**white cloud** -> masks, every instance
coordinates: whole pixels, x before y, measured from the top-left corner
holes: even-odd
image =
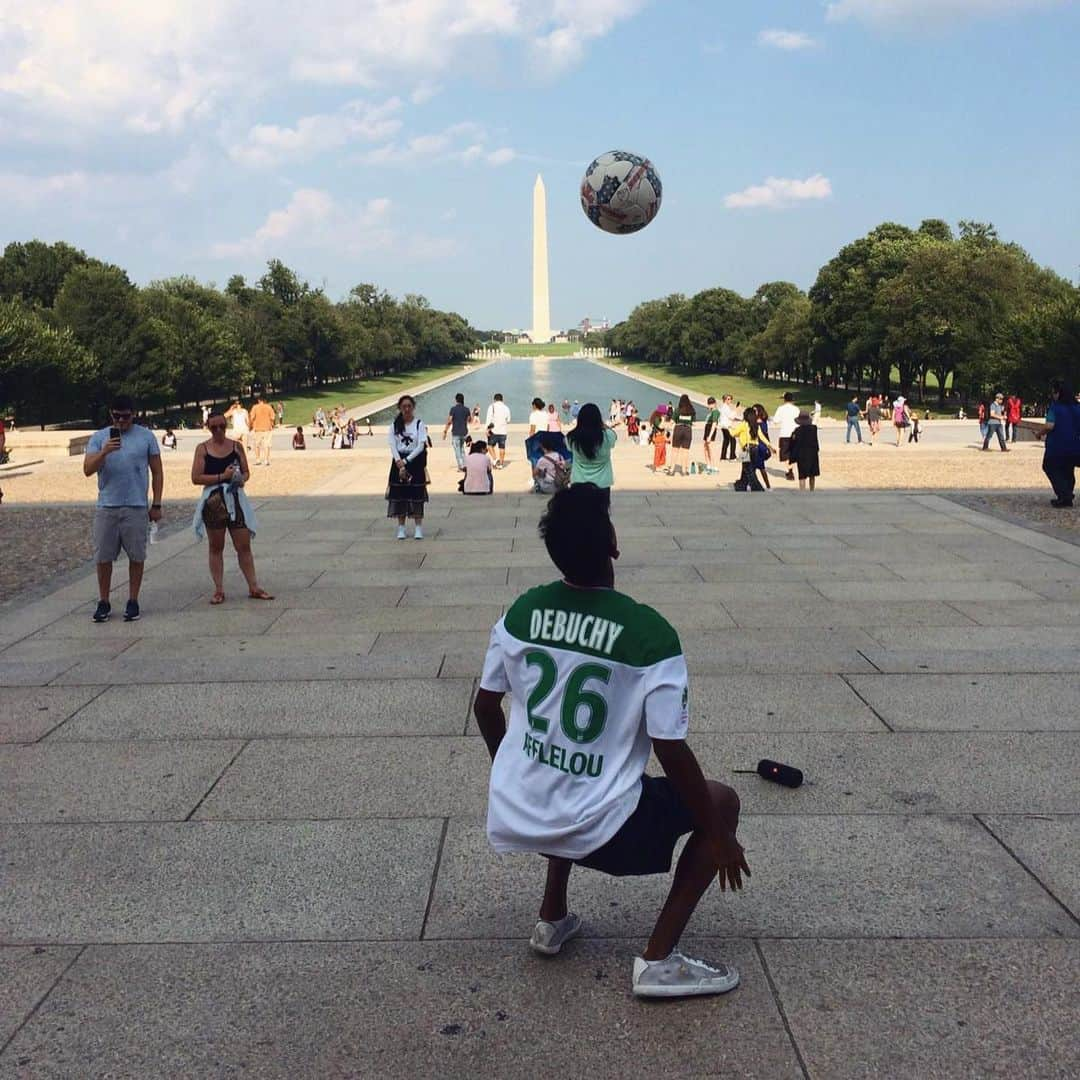
[[[302,250],[323,250],[354,255],[391,250],[409,259],[426,260],[447,257],[454,253],[454,241],[447,237],[431,237],[421,233],[401,234],[392,224],[392,202],[386,197],[372,198],[358,208],[343,204],[322,189],[297,189],[285,207],[270,212],[263,223],[249,236],[236,241],[214,244],[210,253],[214,258],[223,259],[269,257]]]
[[[760,32],[758,36],[758,43],[785,51],[798,51],[815,48],[818,42],[812,37],[804,32],[775,29],[767,29]]]
[[[832,0],[826,4],[827,21],[836,22],[852,19],[875,26],[894,27],[912,26],[924,23],[942,23],[971,17],[1002,16],[1018,14],[1037,9],[1059,6],[1067,0]]]
[[[482,126],[471,121],[464,121],[450,126],[440,132],[416,135],[402,143],[392,142],[363,153],[360,160],[368,165],[404,165],[426,160],[458,161],[467,164],[482,161],[493,166],[505,165],[518,156],[512,148],[504,147],[489,150],[487,144],[488,135]]]
[[[750,209],[761,208],[778,209],[794,205],[801,202],[826,199],[832,194],[831,182],[821,174],[816,174],[804,180],[773,178],[767,178],[763,184],[748,187],[742,191],[730,194],[724,198],[724,206],[731,209]]]
[[[290,0],[224,0],[208,3],[173,0],[0,0],[0,103],[6,113],[12,105],[26,114],[76,126],[149,133],[174,131],[242,109],[293,82],[370,87],[404,79],[417,83],[416,100],[424,100],[449,73],[473,71],[478,50],[494,46],[524,48],[547,74],[556,74],[582,59],[587,46],[636,13],[645,0],[593,0],[585,5],[569,0],[308,0],[300,12]]]
[[[355,140],[373,141],[388,138],[401,128],[399,114],[402,105],[398,98],[392,98],[376,106],[359,100],[350,102],[335,113],[309,115],[298,120],[295,127],[261,124],[252,127],[243,142],[230,148],[230,156],[240,163],[255,167],[272,166],[291,159],[306,159],[323,152],[341,147]]]

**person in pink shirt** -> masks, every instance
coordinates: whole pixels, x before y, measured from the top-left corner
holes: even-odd
[[[487,444],[482,440],[477,440],[472,443],[469,453],[465,456],[465,475],[461,482],[461,491],[467,495],[490,495],[493,491],[492,461],[488,454]]]

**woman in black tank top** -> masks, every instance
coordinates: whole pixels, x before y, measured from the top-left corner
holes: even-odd
[[[250,599],[273,600],[272,595],[258,585],[251,545],[251,535],[238,504],[234,520],[229,520],[221,490],[211,490],[203,507],[203,519],[209,543],[209,567],[215,590],[210,603],[216,606],[224,601],[224,551],[226,531],[231,536],[238,563],[247,583]],[[198,486],[219,489],[229,485],[238,473],[246,483],[250,474],[243,444],[225,438],[226,420],[219,412],[208,417],[207,424],[211,437],[196,448],[192,469],[192,483]]]

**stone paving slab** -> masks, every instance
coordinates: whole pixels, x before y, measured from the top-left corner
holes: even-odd
[[[111,620],[105,625],[94,624],[88,614],[73,614],[58,620],[39,632],[39,636],[54,638],[110,638],[117,640],[152,637],[162,639],[198,635],[228,636],[264,633],[282,614],[282,610],[271,610],[267,604],[257,605],[245,601],[246,607],[227,604],[215,609],[148,614],[136,622],[122,622],[122,612],[115,609]]]
[[[1080,806],[1080,735],[1072,732],[981,732],[813,733],[695,734],[690,742],[705,772],[736,787],[748,812],[767,813],[1067,813]],[[756,776],[731,775],[733,769],[754,769],[762,758],[790,763],[803,770],[807,781],[797,791],[764,782]],[[1023,770],[1015,767],[1018,760],[1026,762]]]
[[[195,807],[243,745],[240,741],[203,741],[133,742],[82,744],[43,744],[0,747],[0,822],[66,822],[148,820],[183,820]]]
[[[50,688],[31,687],[18,689],[6,689],[3,693],[3,707],[0,713],[0,743],[27,743],[37,741],[62,723],[101,693],[100,688]]]
[[[125,656],[113,661],[83,661],[52,680],[54,685],[141,685],[167,683],[239,683],[256,684],[275,681],[410,678],[432,678],[439,674],[441,656],[363,655],[268,657],[263,656],[247,657],[238,654],[167,659]]]
[[[432,631],[445,632],[474,629],[478,626],[491,627],[501,616],[503,608],[498,604],[468,606],[419,608],[372,608],[356,614],[334,611],[302,610],[286,610],[268,631],[269,636],[288,635],[301,639],[310,632],[328,634],[367,631],[387,632]]]
[[[984,817],[985,824],[1008,848],[1080,922],[1080,860],[1076,857],[1080,849],[1080,818],[1074,814],[1063,816],[1030,815],[1018,816],[995,815]]]
[[[951,626],[969,626],[973,620],[949,605],[931,600],[923,601],[889,600],[887,608],[882,603],[829,601],[824,599],[812,605],[795,605],[775,602],[751,603],[729,609],[740,626],[753,627],[774,627],[780,631],[789,626],[815,626],[825,628],[840,626],[868,626],[886,617],[910,625]]]
[[[864,657],[883,673],[992,673],[1033,674],[1058,672],[1072,674],[1077,668],[1075,647],[1043,648],[1017,647],[995,649],[977,648],[933,649],[891,649],[869,648],[862,650]]]
[[[129,649],[136,643],[132,640],[83,638],[85,639],[53,638],[34,636],[19,641],[0,652],[0,663],[15,661],[41,662],[46,661],[67,661],[68,665],[83,659],[112,659]]]
[[[45,686],[74,666],[76,662],[73,658],[62,658],[42,660],[9,660],[0,658],[0,688]]]
[[[421,659],[434,658],[439,676],[474,677],[480,674],[483,660],[490,638],[490,630],[495,620],[480,622],[468,629],[451,631],[426,630],[394,632],[382,631],[371,650],[372,659],[396,657],[405,665],[416,663],[419,667]],[[439,666],[444,651],[468,659],[465,668],[449,669],[445,663]]]
[[[307,634],[300,640],[283,636],[267,634],[230,638],[226,645],[220,637],[200,636],[168,641],[167,652],[169,657],[175,659],[186,657],[212,657],[227,653],[241,661],[251,658],[315,659],[338,656],[366,656],[377,638],[377,632],[364,633],[344,634]],[[161,658],[164,649],[160,639],[146,638],[132,643],[124,654],[125,659]]]
[[[1003,626],[973,626],[960,628],[920,627],[906,627],[883,624],[866,627],[867,631],[874,640],[874,647],[881,646],[891,650],[939,649],[945,651],[981,650],[986,651],[1021,648],[1059,650],[1066,647],[1080,648],[1080,627],[1059,627],[1039,626],[1025,627]]]
[[[650,1080],[654,1077],[724,1075],[753,1080],[797,1080],[802,1074],[753,944],[745,941],[695,941],[699,952],[723,957],[738,966],[743,979],[737,994],[651,1007],[636,1005],[628,992],[633,945],[622,942],[574,942],[554,961],[532,955],[522,939],[508,942],[357,944],[189,945],[90,947],[0,1060],[0,1068],[22,1059],[34,1077],[68,1080],[93,1063],[95,1075],[202,1077],[249,1074],[263,1078],[374,1077],[401,1080],[492,1075],[501,1080],[534,1080],[540,1062],[543,1075],[618,1080]],[[538,1022],[539,1017],[560,1017],[560,1022]]]
[[[506,583],[506,570],[481,569],[425,569],[421,575],[415,570],[378,570],[322,571],[313,584],[313,590],[317,592],[374,585],[391,586],[411,586],[423,583],[423,587],[437,590],[470,586],[496,586]]]
[[[762,952],[810,1076],[841,1080],[872,1077],[924,1077],[945,1080],[997,1077],[1063,1080],[1080,1072],[1080,1052],[1076,1039],[1076,1019],[1080,1006],[1080,945],[1075,941],[828,941],[762,941]]]
[[[736,564],[702,565],[695,567],[706,582],[735,583],[762,583],[792,581],[805,582],[815,582],[819,580],[872,580],[886,583],[900,580],[884,564],[862,561],[836,560],[805,564],[777,562],[774,557],[761,562],[756,559],[751,562]],[[617,577],[621,577],[621,568],[617,568]]]
[[[1059,579],[1067,579],[1075,575],[1075,568],[1057,559],[1041,559],[1036,555],[1035,561],[1025,559],[1006,562],[933,563],[915,562],[907,560],[890,562],[889,566],[894,574],[906,580],[918,582],[963,580],[982,582],[988,586],[1003,581],[1013,581],[1027,583]]]
[[[263,684],[156,685],[141,687],[134,695],[127,686],[108,689],[50,736],[49,742],[87,740],[263,738],[289,736],[461,735],[468,715],[473,683],[471,679],[414,679],[404,694],[401,680],[373,680],[272,682]]]
[[[0,948],[0,1047],[5,1046],[57,980],[78,954],[79,949],[71,947],[39,947]],[[0,1067],[6,1067],[14,1058],[9,1057],[7,1062],[0,1054]]]
[[[295,820],[299,819],[408,818],[480,814],[486,806],[490,760],[482,742],[477,737],[414,737],[293,739],[285,740],[262,739],[251,742],[196,812],[197,819]]]
[[[928,588],[924,586],[908,587],[900,589],[884,588],[880,582],[867,580],[856,582],[818,582],[817,587],[827,599],[842,602],[876,602],[882,605],[883,612],[891,617],[892,610],[898,598],[917,598],[923,595],[929,595],[936,601],[976,601],[987,593],[987,584],[977,581],[938,581]],[[1001,581],[993,583],[992,590],[995,604],[1000,612],[1000,604],[1034,600],[1038,597],[1035,592],[1015,582]]]
[[[1018,938],[1080,937],[1080,927],[973,817],[849,816],[745,816],[740,834],[753,875],[751,885],[739,895],[710,889],[690,923],[690,933],[774,937]],[[540,856],[498,856],[489,847],[482,823],[451,819],[425,936],[435,939],[521,938],[532,930],[543,887],[545,864]],[[570,881],[571,905],[583,917],[590,937],[647,937],[670,885],[669,876],[611,879],[590,870],[575,870]]]
[[[1080,603],[1060,602],[1040,599],[1028,602],[1009,602],[1007,617],[1008,624],[1014,626],[1080,626]],[[980,625],[1000,625],[1003,617],[1001,606],[995,603],[975,602],[958,602],[955,606]]]
[[[288,940],[416,940],[420,933],[443,823],[432,820],[246,823],[206,822],[109,825],[0,825],[0,846],[11,878],[0,914],[0,943],[99,943]]]
[[[898,730],[1037,731],[1080,731],[1080,674],[1039,675],[991,674],[987,675],[925,675],[915,678],[905,675],[849,676],[851,685],[890,726]]]

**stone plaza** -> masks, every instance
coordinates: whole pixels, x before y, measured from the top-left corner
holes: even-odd
[[[753,498],[724,491],[616,490],[619,587],[664,613],[679,630],[691,670],[691,743],[707,772],[739,790],[751,883],[741,895],[710,890],[691,924],[686,952],[735,963],[743,984],[728,996],[645,1005],[630,996],[630,968],[665,894],[668,879],[612,879],[577,869],[569,892],[586,930],[555,959],[527,949],[544,879],[541,859],[496,857],[483,834],[488,758],[469,713],[491,624],[524,588],[556,577],[535,530],[543,499],[504,487],[489,500],[434,493],[422,542],[394,542],[380,493],[387,462],[373,451],[316,494],[259,504],[258,569],[275,601],[249,602],[231,564],[224,607],[210,609],[205,547],[184,529],[150,549],[140,622],[90,623],[91,578],[64,583],[0,621],[0,1075],[26,1077],[762,1077],[1068,1077],[1080,1074],[1080,752],[1080,547],[927,493],[781,491]],[[803,768],[807,783],[793,791],[744,774],[765,756]]]

